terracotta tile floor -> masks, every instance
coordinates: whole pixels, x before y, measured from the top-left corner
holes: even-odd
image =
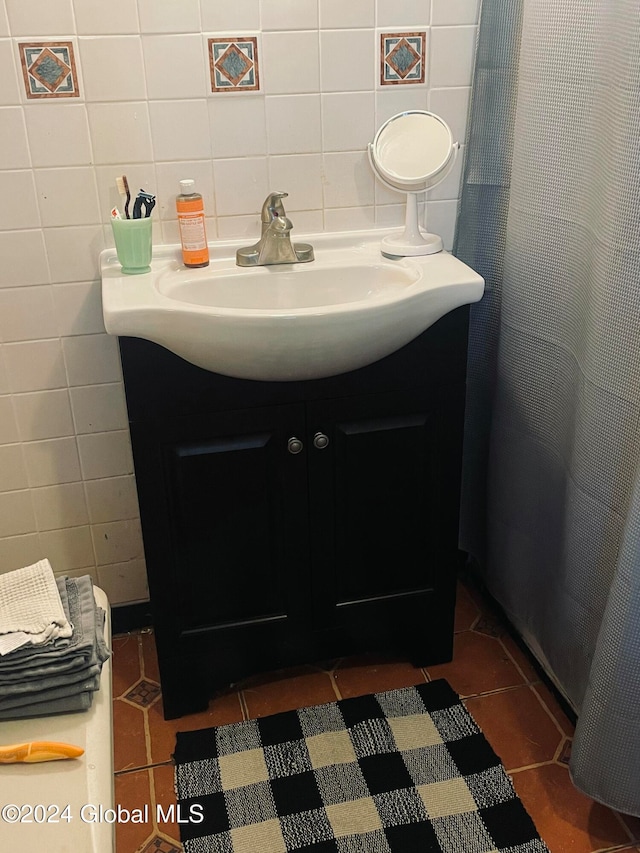
[[[116,802],[129,809],[150,805],[151,818],[157,817],[156,803],[161,805],[167,820],[150,824],[121,823],[117,825],[117,853],[180,853],[179,830],[168,807],[174,803],[172,754],[176,731],[217,725],[381,690],[392,689],[444,677],[459,694],[508,770],[518,793],[552,853],[593,853],[597,851],[640,853],[640,820],[616,813],[588,798],[572,787],[567,766],[573,727],[550,691],[542,683],[534,667],[473,587],[459,584],[456,614],[454,662],[422,670],[404,660],[375,657],[346,658],[330,664],[328,669],[312,665],[255,677],[212,699],[206,712],[164,722],[153,631],[147,629],[113,638],[113,672]]]

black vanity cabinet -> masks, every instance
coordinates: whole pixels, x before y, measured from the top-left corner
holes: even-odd
[[[458,308],[398,353],[368,367],[330,379],[275,384],[232,379],[198,369],[153,343],[133,338],[120,339],[150,590],[166,718],[171,718],[205,708],[212,691],[253,673],[365,651],[401,652],[422,666],[451,659],[453,628],[467,311]]]

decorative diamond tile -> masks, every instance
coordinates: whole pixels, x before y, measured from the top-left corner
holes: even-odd
[[[414,32],[412,33],[387,33],[381,34],[380,56],[381,72],[380,85],[387,85],[425,83],[426,32]]]
[[[208,38],[209,56],[212,92],[243,91],[256,91],[260,89],[258,52],[257,37],[249,37],[237,38],[227,37],[225,38]]]
[[[181,853],[182,846],[155,835],[143,848],[142,853]]]
[[[27,98],[32,99],[74,97],[80,96],[72,42],[53,42],[23,43],[18,44]]]
[[[124,698],[144,708],[148,707],[157,699],[161,692],[159,685],[143,679],[125,694]]]
[[[473,627],[473,630],[491,637],[500,638],[506,634],[506,629],[498,620],[489,615],[483,614],[478,620]]]
[[[563,764],[568,765],[570,760],[572,747],[572,739],[567,739],[563,745],[557,757],[557,761]]]

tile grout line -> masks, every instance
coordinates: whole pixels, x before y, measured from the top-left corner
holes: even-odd
[[[620,851],[626,851],[630,849],[630,843],[624,843],[624,844],[611,847],[602,848],[598,848],[590,853],[617,853]],[[635,841],[631,843],[635,845]]]
[[[250,718],[248,707],[244,693],[244,690],[239,690],[237,692],[242,713],[243,721],[248,721]]]
[[[167,766],[173,766],[173,761],[169,759],[165,761],[152,763],[142,766],[114,771],[114,776],[119,776],[126,775],[144,770],[152,770],[156,768]]]
[[[534,680],[530,680],[525,673],[523,669],[502,640],[502,637],[496,637],[497,640],[507,656],[510,660],[527,685],[538,683],[540,679],[536,678]]]
[[[149,786],[150,804],[152,812],[152,830],[154,835],[158,835],[159,831],[157,820],[157,801],[155,785],[155,775],[152,769],[148,766],[147,770]]]
[[[566,766],[565,762],[561,761],[559,757],[566,747],[567,743],[571,743],[573,739],[562,732],[562,737],[557,746],[553,758],[553,762],[563,766]]]
[[[519,773],[543,767],[556,765],[563,767],[566,765],[558,764],[554,758],[529,765],[524,765],[511,769],[507,768],[504,764],[506,772],[510,775],[515,773]]]
[[[145,748],[147,759],[147,766],[152,765],[152,752],[150,726],[148,711],[148,706],[142,707],[143,715],[143,719],[145,738]],[[138,633],[139,669],[141,676],[141,680],[146,680],[143,644],[142,641],[142,635]],[[154,819],[154,828],[155,826],[155,817]]]
[[[489,696],[497,695],[514,691],[525,688],[530,689],[531,685],[527,683],[521,684],[510,685],[470,694],[459,694],[461,700],[465,702],[468,700]]]
[[[341,659],[339,659],[335,664],[333,669],[327,672],[329,677],[332,688],[337,699],[339,701],[343,698],[337,682],[335,678],[335,673],[338,665]]]
[[[567,734],[562,727],[556,716],[548,706],[543,696],[535,689],[535,685],[543,683],[539,680],[532,683],[531,688],[541,704],[543,708],[554,724],[562,736],[567,739],[572,740],[572,736]]]
[[[620,813],[612,809],[611,810],[616,818],[623,828],[629,837],[632,844],[636,845],[637,841],[636,837],[633,831],[626,823]]]

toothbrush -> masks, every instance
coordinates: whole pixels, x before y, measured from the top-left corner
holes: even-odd
[[[126,220],[130,218],[129,212],[130,192],[128,182],[126,176],[123,175],[116,178],[116,183],[117,189],[124,203],[124,211]]]

